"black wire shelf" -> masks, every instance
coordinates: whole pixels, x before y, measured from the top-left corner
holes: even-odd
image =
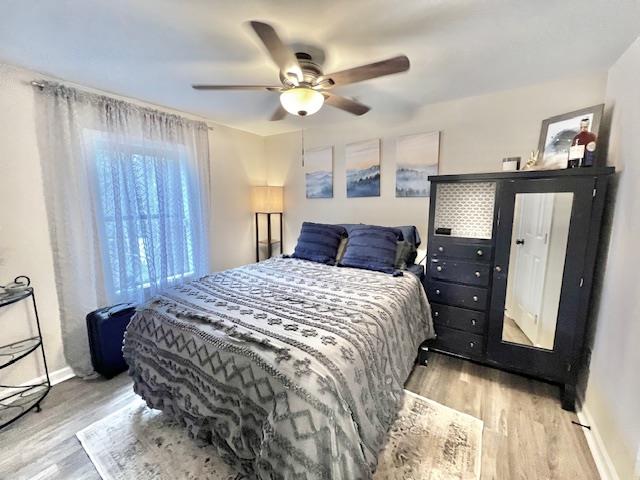
[[[44,380],[34,384],[12,385],[0,385],[0,429],[4,428],[32,410],[40,411],[40,404],[50,390],[51,386],[46,359],[34,290],[30,285],[29,277],[20,276],[15,279],[13,288],[22,288],[21,290],[0,294],[0,308],[5,307],[26,299],[30,299],[35,318],[38,335],[5,345],[0,346],[0,370],[17,362],[40,349],[40,351],[45,373]],[[8,285],[5,289],[11,289]]]
[[[4,307],[17,302],[28,297],[33,294],[33,289],[30,287],[22,291],[15,293],[8,294],[6,293],[0,294],[0,307]]]
[[[30,411],[34,409],[40,410],[40,403],[46,396],[49,392],[51,388],[48,381],[41,383],[19,387],[2,385],[0,386],[12,390],[18,390],[5,395],[0,401],[0,426],[5,427],[17,420]]]
[[[0,369],[9,366],[35,350],[42,344],[41,340],[39,336],[36,336],[6,345],[0,347]]]

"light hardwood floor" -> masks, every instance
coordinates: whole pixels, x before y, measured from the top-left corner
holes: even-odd
[[[571,423],[577,416],[561,410],[558,398],[558,389],[550,385],[443,355],[431,354],[429,367],[416,366],[407,384],[407,389],[484,420],[482,467],[482,479],[511,480],[531,479],[586,480],[599,478],[581,428]],[[42,412],[29,414],[0,433],[0,479],[100,479],[75,436],[77,431],[127,404],[134,396],[128,376],[123,374],[111,380],[84,381],[72,379],[55,386],[43,404]]]
[[[572,420],[578,421],[576,415],[561,409],[559,398],[559,387],[444,355],[431,354],[428,367],[416,367],[406,384],[407,389],[458,410],[484,420],[482,464],[482,480],[519,480],[523,479],[548,480],[587,480],[600,479],[581,427],[571,424]]]
[[[513,319],[505,315],[503,323],[503,340],[509,342],[513,343],[517,343],[523,345],[533,346],[533,344],[527,335],[524,333]]]

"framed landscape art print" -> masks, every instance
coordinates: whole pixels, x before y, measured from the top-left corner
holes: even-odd
[[[438,174],[439,150],[439,132],[431,132],[405,136],[398,138],[396,148],[396,197],[428,197],[430,193],[430,183],[427,176]]]
[[[305,172],[306,198],[310,199],[329,198],[333,198],[333,147],[326,147],[305,151],[304,157],[305,163],[304,168]]]
[[[346,146],[345,154],[347,198],[380,196],[380,139],[366,141],[350,144]]]

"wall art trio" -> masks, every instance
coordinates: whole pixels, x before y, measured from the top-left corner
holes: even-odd
[[[430,183],[427,176],[438,174],[439,144],[440,132],[430,132],[399,137],[396,141],[396,169],[395,196],[400,198],[407,197],[428,197],[430,193]],[[345,145],[346,198],[380,197],[381,159],[381,140],[375,139]],[[306,195],[308,199],[333,198],[333,165],[334,147],[325,147],[305,151],[304,164]]]

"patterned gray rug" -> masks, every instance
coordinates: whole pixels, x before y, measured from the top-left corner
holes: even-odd
[[[142,400],[137,400],[130,405],[96,422],[76,434],[78,438],[103,480],[219,479],[224,480],[240,480],[246,478],[234,471],[217,457],[211,446],[197,444],[189,438],[183,428],[158,411],[147,408]],[[380,461],[374,480],[476,480],[480,478],[483,421],[407,391],[403,408],[392,428],[386,445],[380,454]]]

